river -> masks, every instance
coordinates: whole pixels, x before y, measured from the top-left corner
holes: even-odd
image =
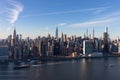
[[[29,69],[13,70],[13,63],[0,64],[0,80],[120,80],[120,58],[118,57],[119,58],[113,57],[115,58],[108,58],[92,59],[83,59],[75,60],[63,61],[47,62],[45,64],[33,65]]]

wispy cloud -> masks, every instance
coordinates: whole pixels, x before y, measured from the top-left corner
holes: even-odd
[[[107,18],[118,18],[119,20],[120,16],[120,11],[114,11],[105,15],[100,16],[104,19]]]
[[[104,12],[105,11],[105,7],[104,9],[100,9],[95,11],[94,14],[98,14]]]
[[[23,10],[24,6],[18,1],[20,0],[2,0],[1,3],[1,4],[5,4],[4,5],[0,5],[0,12],[1,20],[4,22],[8,21],[6,22],[10,23],[10,26],[6,28],[6,31],[9,32],[15,23],[18,19],[20,14]],[[2,7],[2,8],[1,9],[1,7]]]
[[[66,26],[69,27],[79,28],[82,27],[92,27],[90,26],[94,27],[92,26],[98,26],[109,23],[110,24],[112,22],[120,20],[120,11],[114,11],[116,12],[107,13],[109,14],[102,15],[96,18],[90,19],[88,19],[88,20],[84,22],[74,23],[65,23]],[[64,24],[62,25],[64,26]],[[98,12],[99,12],[99,11],[98,10]],[[61,24],[61,23],[60,22],[60,24]]]
[[[108,8],[110,7],[99,7],[97,8],[92,8],[82,9],[76,10],[72,10],[66,11],[68,10],[64,11],[53,12],[43,13],[39,14],[41,13],[37,14],[33,14],[35,15],[28,14],[21,17],[30,17],[35,16],[33,17],[37,16],[48,15],[56,15],[67,14],[76,13],[85,12],[98,13],[102,12]]]
[[[60,23],[56,26],[63,26],[67,25],[67,23]]]
[[[103,20],[94,20],[96,21],[92,20],[94,21],[90,21],[79,23],[70,24],[67,26],[73,27],[77,27],[75,28],[80,27],[87,27],[91,26],[96,25],[107,23],[113,21],[115,19],[105,19]]]
[[[12,24],[14,24],[17,20],[19,16],[20,12],[22,12],[23,8],[23,5],[22,4],[17,1],[19,0],[7,0],[7,2],[10,7],[6,7],[7,16],[7,20]]]

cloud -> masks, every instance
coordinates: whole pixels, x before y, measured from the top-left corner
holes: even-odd
[[[20,12],[22,12],[23,8],[24,8],[23,5],[16,0],[7,0],[8,6],[11,6],[9,7],[4,8],[6,9],[7,16],[7,20],[12,24],[14,24],[17,20],[19,16]]]
[[[103,15],[102,18],[120,18],[120,11],[114,11],[106,15]]]
[[[104,11],[106,9],[110,7],[97,7],[99,8],[94,8],[82,9],[76,10],[72,10],[66,11],[68,10],[64,11],[53,12],[43,13],[39,14],[41,13],[37,14],[31,15],[30,14],[22,16],[23,17],[31,17],[35,16],[33,17],[37,16],[48,15],[56,15],[67,14],[76,13],[85,12],[98,13],[99,11],[99,13]]]
[[[7,27],[6,30],[8,33],[14,25],[15,23],[18,19],[20,14],[23,10],[24,6],[18,1],[20,0],[2,0],[1,3],[3,5],[0,5],[0,13],[1,19],[0,19],[2,22],[6,21],[4,22],[8,21],[8,24],[9,22],[11,26]]]
[[[106,19],[102,20],[96,20],[90,21],[79,23],[70,24],[67,26],[74,27],[86,27],[95,25],[107,23],[113,21],[115,19]]]
[[[101,10],[96,10],[94,13],[94,14],[98,14],[105,11],[105,9],[99,9]]]
[[[67,23],[59,23],[58,26],[63,26],[67,25]]]
[[[77,28],[84,27],[89,27],[93,26],[91,27],[95,26],[99,26],[103,25],[107,23],[109,23],[109,24],[114,21],[119,21],[120,19],[120,11],[114,11],[116,12],[107,13],[109,14],[102,15],[96,18],[94,18],[90,20],[84,21],[86,22],[74,23],[68,23],[70,24],[66,23],[65,24],[68,28],[69,27]],[[61,24],[63,23],[59,23]],[[64,22],[63,24],[64,26]],[[99,11],[98,12],[99,14]]]
[[[102,9],[106,7],[100,7],[98,8],[90,8],[86,9],[76,10],[67,11],[55,12],[47,13],[44,15],[49,15],[60,14],[64,14],[75,13],[84,12],[93,11],[102,10],[100,9],[104,10]]]

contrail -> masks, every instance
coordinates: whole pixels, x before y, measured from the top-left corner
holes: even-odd
[[[4,19],[4,20],[9,22],[11,26],[7,27],[6,31],[9,32],[14,25],[15,23],[18,19],[20,14],[23,10],[24,6],[23,4],[18,1],[20,0],[2,0],[4,1],[0,1],[2,2],[0,3],[4,5],[0,5],[0,7],[3,7],[1,8],[0,9],[0,15],[3,15],[4,18],[3,17],[2,22],[3,20]]]
[[[17,1],[19,0],[7,0],[8,6],[10,7],[6,7],[7,19],[11,24],[14,24],[17,20],[19,16],[20,12],[22,12],[24,7],[20,2]]]

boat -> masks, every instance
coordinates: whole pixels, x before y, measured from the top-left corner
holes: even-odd
[[[16,70],[17,69],[23,69],[30,68],[30,65],[26,64],[22,65],[16,65],[12,68]]]
[[[16,61],[14,64],[13,70],[14,69],[21,69],[30,68],[30,64],[26,62],[20,61]]]

